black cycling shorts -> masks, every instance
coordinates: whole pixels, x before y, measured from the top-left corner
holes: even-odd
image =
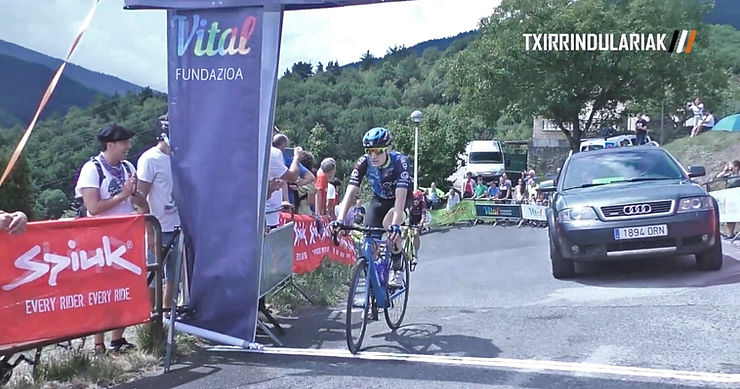
[[[373,196],[370,202],[369,208],[367,211],[367,215],[365,219],[365,224],[370,227],[383,228],[383,220],[388,212],[395,206],[395,199],[384,199],[377,196]],[[405,211],[410,208],[413,196],[409,190],[405,205]]]

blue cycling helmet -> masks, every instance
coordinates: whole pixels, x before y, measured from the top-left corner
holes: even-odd
[[[385,128],[380,127],[376,127],[371,129],[367,131],[363,137],[363,146],[367,148],[376,147],[385,147],[391,144],[392,137],[389,130]]]

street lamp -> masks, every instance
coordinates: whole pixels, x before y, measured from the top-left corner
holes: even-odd
[[[415,124],[415,131],[414,154],[414,192],[418,191],[418,169],[419,165],[418,154],[418,128],[419,124],[423,118],[423,114],[420,110],[416,110],[411,113],[410,118]]]

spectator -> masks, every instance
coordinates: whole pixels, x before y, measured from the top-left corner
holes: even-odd
[[[364,219],[366,212],[366,210],[361,201],[363,200],[357,199],[355,206],[351,208],[347,218],[345,218],[345,224],[348,225],[356,224],[361,225],[364,223]]]
[[[732,188],[740,186],[740,160],[735,160],[726,165],[722,172],[717,175],[717,178],[728,178],[727,183],[727,188]],[[736,226],[736,222],[727,222],[726,225],[727,230],[727,234],[722,234],[726,237],[730,238],[734,238],[736,234],[735,230]]]
[[[432,182],[430,186],[427,191],[427,197],[429,200],[430,205],[431,209],[436,209],[438,208],[441,201],[440,196],[437,192],[437,190],[435,182]]]
[[[299,179],[294,183],[288,183],[288,195],[290,203],[295,207],[297,207],[296,194],[295,192],[299,186],[305,185],[315,181],[315,175],[299,161]],[[280,150],[283,154],[286,167],[290,167],[292,163],[293,157],[286,155],[285,151],[289,146],[289,139],[286,135],[278,133],[273,138],[272,145]]]
[[[485,198],[486,196],[486,190],[487,188],[482,176],[479,175],[477,178],[477,184],[475,187],[475,198]]]
[[[106,216],[132,214],[134,210],[132,201],[142,208],[146,207],[145,197],[140,195],[136,188],[137,181],[134,166],[125,159],[131,147],[130,139],[135,135],[133,131],[117,125],[109,125],[99,131],[97,137],[102,151],[82,166],[75,190],[76,196],[82,198],[88,216]],[[125,327],[111,331],[111,348],[117,352],[125,352],[136,348],[129,342],[123,337]],[[96,353],[104,353],[106,349],[104,342],[104,333],[96,333],[94,337],[94,349]]]
[[[512,198],[512,182],[508,177],[506,173],[503,173],[499,180],[499,194],[498,198],[507,202]]]
[[[21,234],[25,232],[27,224],[27,217],[24,213],[20,211],[12,212],[7,212],[0,210],[0,229],[7,232],[11,234]]]
[[[475,194],[476,181],[472,177],[472,173],[467,171],[466,178],[462,184],[461,191],[463,199],[470,198],[474,198]]]
[[[636,117],[637,119],[635,127],[636,131],[636,145],[642,145],[646,143],[646,137],[648,130],[648,123],[645,116],[641,113],[638,113]]]
[[[492,182],[488,184],[488,187],[485,194],[487,199],[492,200],[498,200],[500,197],[500,190],[495,181],[492,181]]]
[[[530,204],[534,204],[536,203],[537,195],[538,190],[539,192],[539,187],[536,182],[535,179],[531,178],[528,180],[529,184],[527,190],[527,197]]]
[[[446,209],[449,210],[453,208],[453,207],[461,201],[460,197],[456,190],[454,188],[450,188],[450,189],[447,195],[447,202]]]
[[[715,119],[711,111],[712,110],[706,109],[705,114],[702,119],[702,130],[699,132],[707,131],[711,130],[715,124]]]
[[[180,224],[179,214],[172,195],[173,182],[170,159],[169,126],[167,115],[159,116],[160,127],[156,139],[158,143],[143,153],[137,161],[137,191],[147,201],[143,203],[142,212],[147,214],[151,213],[160,223],[162,234],[162,249],[171,248],[163,260],[165,285],[164,294],[164,309],[170,309],[174,290],[174,284],[176,265],[181,256],[180,239],[175,235],[175,230]],[[150,264],[155,263],[153,234],[151,235],[148,257]]]
[[[336,219],[338,209],[336,207],[338,200],[340,197],[339,193],[341,186],[341,181],[337,177],[333,177],[327,186],[327,212],[331,221]]]
[[[692,113],[693,121],[694,125],[691,131],[690,137],[697,135],[698,128],[701,127],[702,121],[704,114],[704,105],[702,101],[699,97],[696,97],[693,103],[691,102],[687,103],[687,107]]]
[[[320,168],[317,174],[315,200],[316,214],[319,216],[328,216],[327,209],[327,195],[329,182],[333,179],[336,169],[336,161],[332,158],[325,158],[321,163]]]
[[[524,178],[519,178],[518,183],[518,184],[514,189],[514,195],[513,197],[516,203],[520,204],[524,203],[527,198],[528,198],[527,193],[527,186],[524,182]]]
[[[269,189],[266,191],[268,198],[265,204],[265,215],[266,233],[277,227],[280,220],[279,211],[288,203],[288,182],[294,182],[298,179],[300,170],[298,165],[304,154],[302,147],[296,147],[294,150],[294,157],[289,169],[285,166],[283,154],[280,149],[273,146],[271,148],[268,172],[268,181]],[[271,192],[276,187],[281,188]]]
[[[313,215],[315,212],[315,180],[310,182],[304,183],[301,185],[296,185],[296,197],[295,199],[296,213],[303,215]],[[300,160],[301,164],[305,166],[314,177],[316,172],[315,165],[315,161],[312,153],[308,152],[304,152],[304,157]]]

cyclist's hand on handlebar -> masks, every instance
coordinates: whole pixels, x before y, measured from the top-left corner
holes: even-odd
[[[343,225],[343,221],[339,220],[335,220],[331,222],[330,222],[328,226],[328,227],[332,233],[332,240],[335,246],[340,244],[338,240],[337,235]]]
[[[390,234],[389,239],[392,241],[396,241],[401,235],[401,231],[400,226],[396,224],[392,224],[389,228],[389,232]]]
[[[339,220],[335,220],[331,222],[330,222],[328,226],[331,230],[333,233],[337,233],[344,225],[343,221]]]

